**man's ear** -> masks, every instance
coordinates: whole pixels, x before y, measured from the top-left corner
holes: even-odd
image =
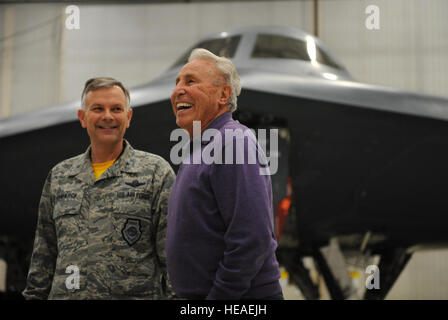
[[[232,93],[232,87],[229,85],[226,84],[222,86],[221,95],[218,101],[220,105],[227,105]]]
[[[80,121],[82,127],[85,128],[87,127],[85,119],[86,113],[83,109],[79,109],[78,112],[78,118]]]
[[[127,124],[127,128],[129,128],[133,113],[133,110],[130,106],[129,109],[127,112],[128,123]]]

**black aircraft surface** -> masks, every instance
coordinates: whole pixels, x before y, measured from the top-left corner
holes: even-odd
[[[174,86],[174,80],[192,48],[201,47],[231,58],[239,72],[243,88],[234,117],[251,128],[278,129],[278,170],[272,177],[279,247],[277,252],[280,263],[307,299],[319,299],[319,289],[303,259],[311,257],[317,271],[323,276],[330,295],[333,299],[347,299],[356,296],[348,274],[347,262],[356,259],[361,271],[375,259],[379,259],[380,289],[364,290],[363,299],[384,299],[415,250],[446,245],[448,241],[448,198],[444,193],[448,188],[448,99],[427,96],[357,82],[318,39],[295,28],[270,26],[239,28],[212,35],[196,43],[164,74],[151,82],[131,90],[131,103],[135,113],[126,137],[135,148],[158,154],[169,161],[171,147],[178,141],[170,141],[170,133],[177,128],[169,99]],[[37,218],[37,209],[43,184],[50,169],[60,161],[84,152],[90,142],[75,115],[81,101],[69,103],[0,120],[0,167],[1,187],[0,210],[0,257],[7,262],[7,294],[17,294],[24,288],[31,252]]]

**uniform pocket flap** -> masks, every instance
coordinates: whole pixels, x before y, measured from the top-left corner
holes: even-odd
[[[82,200],[82,192],[73,192],[67,191],[69,192],[61,192],[56,195],[56,198],[53,213],[53,219],[66,215],[74,215],[79,214],[81,206]]]

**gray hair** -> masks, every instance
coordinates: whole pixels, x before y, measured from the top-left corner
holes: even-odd
[[[84,89],[82,93],[81,100],[82,107],[84,110],[86,109],[85,100],[86,95],[89,91],[93,91],[102,88],[110,88],[114,86],[116,86],[120,87],[123,91],[126,97],[127,102],[126,109],[129,109],[130,105],[130,95],[128,89],[119,81],[113,78],[107,77],[95,77],[97,78],[92,78],[86,81]]]
[[[224,57],[220,57],[205,49],[201,48],[195,48],[191,53],[189,57],[188,62],[192,61],[196,59],[201,59],[209,61],[214,62],[216,67],[223,75],[227,84],[231,86],[232,90],[231,96],[227,103],[230,107],[230,111],[233,112],[237,109],[237,96],[241,93],[241,89],[240,78],[235,67],[230,59]]]

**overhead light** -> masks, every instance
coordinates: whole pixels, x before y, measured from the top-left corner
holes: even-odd
[[[221,32],[221,37],[227,37],[228,35],[228,33],[226,32]]]

